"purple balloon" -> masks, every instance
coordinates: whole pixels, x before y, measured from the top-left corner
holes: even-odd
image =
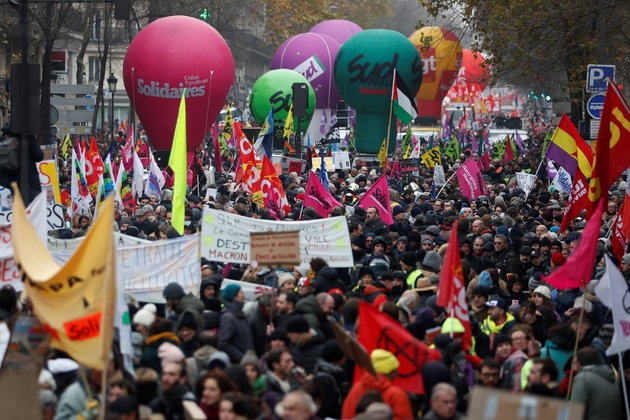
[[[321,22],[315,25],[309,32],[327,35],[331,37],[341,44],[345,43],[350,38],[357,33],[363,30],[360,26],[348,20],[335,19]]]
[[[316,93],[315,109],[324,109],[334,107],[340,99],[334,80],[333,70],[335,58],[341,46],[338,42],[329,36],[313,33],[306,33],[291,37],[281,45],[274,55],[270,68],[271,70],[280,69],[288,69],[293,70],[301,74],[309,81]]]

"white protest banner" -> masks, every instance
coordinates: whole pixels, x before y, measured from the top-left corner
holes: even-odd
[[[338,217],[309,221],[291,221],[287,222],[247,218],[242,216],[213,209],[204,208],[202,226],[201,256],[214,261],[238,263],[251,263],[250,246],[250,232],[279,232],[299,230],[300,234],[300,257],[302,265],[308,265],[311,259],[318,257],[323,259],[332,267],[350,267],[354,265],[352,255],[350,239],[347,222],[344,217]]]
[[[132,294],[140,301],[148,302],[163,303],[162,291],[168,283],[175,282],[181,285],[185,291],[198,295],[201,276],[199,253],[199,235],[190,235],[179,238],[156,242],[148,241],[142,244],[116,247],[118,266],[117,274],[122,280],[125,291]],[[52,253],[58,263],[63,263],[71,256],[73,251],[61,251]]]
[[[72,239],[61,239],[50,237],[47,237],[47,247],[50,252],[59,251],[68,251],[76,249],[84,238],[83,237]],[[134,237],[118,232],[114,232],[114,242],[117,247],[129,245],[135,245],[153,243],[154,242]]]
[[[338,152],[331,152],[333,158],[335,169],[344,169],[348,170],[351,169],[351,164],[349,154],[347,151],[342,151]]]
[[[329,172],[333,172],[335,171],[335,167],[333,157],[329,156],[324,157],[324,159],[326,167],[326,171]],[[315,170],[320,169],[321,165],[321,157],[311,158],[312,165],[312,169]]]
[[[268,286],[252,283],[234,280],[225,278],[221,284],[221,290],[223,290],[227,285],[232,284],[236,284],[241,287],[245,295],[245,299],[248,301],[256,301],[261,294],[265,292],[269,292],[273,291],[273,288]]]
[[[532,190],[536,180],[536,175],[523,172],[516,173],[517,184],[518,188],[522,189],[526,194],[527,197]]]
[[[18,292],[24,289],[19,269],[15,264],[10,219],[0,219],[0,287],[9,284],[13,286]],[[27,216],[29,221],[33,226],[37,232],[39,237],[42,242],[46,241],[48,228],[46,220],[46,202],[44,194],[39,194],[30,204],[27,209]]]
[[[557,174],[554,178],[552,183],[556,191],[567,193],[571,192],[573,183],[571,175],[561,166],[557,173]]]
[[[66,227],[64,214],[63,210],[63,206],[60,204],[47,205],[45,210],[46,220],[47,224],[46,225],[47,231],[51,230],[55,230],[62,229]],[[12,222],[13,211],[11,210],[0,212],[0,225],[10,225]],[[42,195],[45,199],[46,195]]]
[[[446,180],[444,171],[443,166],[439,165],[435,165],[434,170],[434,175],[433,177],[435,186],[442,186],[446,184]]]

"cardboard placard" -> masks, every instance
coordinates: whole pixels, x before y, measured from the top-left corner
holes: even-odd
[[[335,171],[335,167],[333,157],[328,157],[327,155],[324,159],[324,160],[326,167],[327,172],[333,172]],[[320,169],[321,165],[321,157],[316,157],[318,158],[312,158],[312,169],[315,170]]]
[[[344,354],[350,358],[361,367],[366,370],[374,376],[378,377],[371,362],[370,358],[365,349],[361,344],[359,344],[356,338],[346,333],[342,326],[335,321],[331,319],[330,324],[332,327],[334,335],[338,342],[340,347]]]
[[[414,172],[419,171],[420,167],[419,159],[415,158],[411,159],[403,159],[399,160],[400,164],[400,169],[402,174],[410,174]]]
[[[471,419],[498,420],[503,419],[535,420],[583,419],[584,404],[566,401],[559,399],[523,394],[513,394],[507,391],[479,386],[473,388],[466,418]]]
[[[331,152],[333,157],[334,164],[336,169],[344,169],[348,170],[351,169],[351,163],[349,155],[350,154],[346,151],[342,151],[338,152]]]
[[[259,265],[281,265],[285,264],[292,265],[299,265],[301,261],[300,258],[300,240],[299,231],[291,231],[287,232],[272,232],[250,233],[250,244],[251,260]]]
[[[301,159],[294,158],[283,156],[281,162],[281,170],[285,170],[289,173],[294,172],[301,174],[305,172],[306,168],[306,161]]]

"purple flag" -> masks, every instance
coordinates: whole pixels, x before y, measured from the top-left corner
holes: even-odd
[[[443,139],[447,139],[451,138],[451,132],[449,118],[448,113],[445,113],[443,125],[442,130],[442,137]]]
[[[473,153],[477,153],[478,151],[478,142],[477,137],[473,132],[472,139],[472,149]]]
[[[320,123],[320,132],[323,136],[324,135],[327,133],[326,127],[327,119],[326,113],[326,109],[323,109],[322,111],[322,115]]]
[[[341,143],[341,146],[344,147],[348,147],[349,143],[349,137],[350,131],[348,130],[344,138]]]
[[[335,126],[337,123],[338,122],[337,117],[337,112],[336,108],[332,108],[331,111],[330,124],[331,128]]]
[[[552,160],[547,157],[546,160],[547,170],[548,178],[550,181],[554,179],[555,179],[556,175],[557,175],[557,171],[554,165],[553,164]]]
[[[482,195],[486,195],[486,192],[484,180],[478,166],[473,158],[470,158],[460,166],[456,173],[461,188],[462,194],[472,200],[474,200]]]
[[[352,108],[348,107],[348,113],[349,125],[353,127],[356,127],[356,111]]]
[[[515,131],[515,139],[519,149],[521,152],[525,149],[523,140],[518,131]]]
[[[484,146],[486,150],[490,150],[491,149],[489,139],[489,134],[487,130],[486,130],[484,134]]]

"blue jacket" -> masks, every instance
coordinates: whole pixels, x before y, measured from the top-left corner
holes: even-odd
[[[541,350],[541,358],[548,358],[552,359],[555,363],[559,373],[558,377],[556,382],[560,383],[563,379],[565,375],[564,368],[567,361],[572,357],[573,353],[573,348],[568,348],[552,341],[551,337],[546,342],[544,346]]]

